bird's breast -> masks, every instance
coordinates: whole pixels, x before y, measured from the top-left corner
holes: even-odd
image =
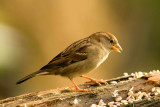
[[[99,64],[101,64],[107,59],[108,55],[109,54],[104,54],[104,55],[100,57],[98,62],[97,63],[97,67],[101,65]]]
[[[94,52],[89,56],[91,57],[87,59],[90,60],[88,63],[92,64],[96,69],[99,65],[100,67],[100,63],[101,65],[107,58],[109,54],[109,51],[103,50],[104,49],[100,49]]]

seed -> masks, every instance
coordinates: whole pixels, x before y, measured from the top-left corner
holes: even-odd
[[[140,94],[136,93],[135,92],[134,97],[138,97],[138,95]]]
[[[116,105],[119,106],[123,104],[119,102],[115,102]]]
[[[112,107],[118,107],[115,105],[111,105],[113,106],[109,106]]]
[[[128,102],[127,102],[125,103],[124,104],[124,105],[128,105]]]
[[[79,100],[75,98],[73,102],[74,104],[78,104],[79,102]]]
[[[97,105],[96,104],[92,104],[91,107],[97,107]]]
[[[149,75],[147,74],[149,73],[145,73],[145,76]]]
[[[122,105],[119,103],[120,104],[115,104],[118,106]]]
[[[147,93],[144,92],[144,97],[147,98],[149,97]]]
[[[138,78],[138,74],[139,73],[135,72],[135,77]]]
[[[153,72],[151,71],[148,73],[151,75],[153,75]]]
[[[133,95],[134,94],[133,91],[131,91],[127,93],[129,94],[127,95]]]
[[[111,102],[109,102],[108,105],[109,106],[113,105],[115,102],[113,101]]]
[[[133,76],[135,76],[135,74],[133,73],[130,74]]]
[[[128,103],[133,103],[133,100],[128,100]]]
[[[100,106],[106,106],[106,102],[105,104],[102,99],[101,99],[98,104]]]
[[[129,100],[131,97],[131,95],[127,97],[126,100]]]
[[[157,92],[153,94],[156,96],[159,94]]]
[[[143,99],[140,97],[139,97],[135,100],[139,99],[137,100],[140,101]]]
[[[139,99],[143,99],[142,98],[144,95],[144,93],[140,93],[138,97]]]
[[[121,103],[127,103],[129,101],[125,100],[121,100]]]
[[[153,93],[155,91],[155,87],[154,86],[151,90]]]
[[[122,98],[123,97],[119,96],[115,99],[116,102],[117,100],[117,102],[122,100]]]
[[[113,93],[112,97],[116,97],[120,94],[118,94],[118,90],[115,90]]]
[[[133,95],[136,97],[137,97],[143,92],[139,91],[139,92]]]
[[[143,73],[142,72],[138,72],[139,77],[142,77],[143,75]]]
[[[148,93],[148,97],[151,97],[151,93]]]
[[[160,94],[160,89],[156,89],[157,93]]]
[[[128,73],[124,73],[124,76],[128,76]]]
[[[127,79],[131,80],[134,78],[130,77]]]
[[[151,72],[156,73],[156,71],[154,70]]]
[[[143,92],[139,91],[138,94],[141,94]]]
[[[128,91],[133,91],[134,87],[133,87]]]
[[[109,83],[113,84],[117,84],[117,81],[112,81]]]

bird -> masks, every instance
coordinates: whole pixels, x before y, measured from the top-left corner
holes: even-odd
[[[74,86],[74,89],[71,89],[71,91],[89,91],[92,89],[83,89],[79,88],[73,79],[73,78],[78,77],[82,77],[87,79],[91,82],[97,83],[99,85],[104,84],[102,83],[106,84],[106,81],[100,80],[98,80],[85,76],[84,75],[100,66],[100,64],[106,60],[111,51],[115,50],[117,52],[121,53],[122,51],[122,49],[118,42],[117,38],[112,34],[108,32],[96,32],[85,38],[79,40],[75,42],[70,45],[64,50],[55,57],[47,64],[44,66],[39,70],[27,76],[26,76],[15,83],[18,84],[23,83],[23,82],[36,76],[43,75],[59,75],[63,77],[66,77],[70,79]]]

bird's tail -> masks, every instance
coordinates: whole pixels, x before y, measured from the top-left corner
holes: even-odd
[[[24,82],[29,79],[30,79],[40,73],[41,71],[40,70],[38,71],[33,73],[27,76],[26,76],[18,81],[16,82],[16,86],[17,85]]]

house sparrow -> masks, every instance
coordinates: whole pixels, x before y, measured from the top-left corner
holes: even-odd
[[[46,65],[36,72],[33,73],[19,80],[16,84],[19,84],[33,77],[40,75],[61,75],[61,76],[69,78],[72,82],[75,88],[76,89],[71,89],[71,91],[88,91],[91,89],[80,89],[76,84],[73,79],[74,77],[78,77],[79,76],[88,79],[92,82],[94,82],[98,84],[98,85],[102,85],[99,83],[103,83],[106,84],[106,82],[101,80],[98,80],[84,76],[84,74],[85,74],[97,68],[101,63],[105,61],[111,51],[114,50],[118,52],[121,52],[122,50],[121,46],[118,43],[118,41],[114,35],[110,33],[102,32],[98,32],[93,34],[88,37],[75,42],[69,46],[55,57]]]

